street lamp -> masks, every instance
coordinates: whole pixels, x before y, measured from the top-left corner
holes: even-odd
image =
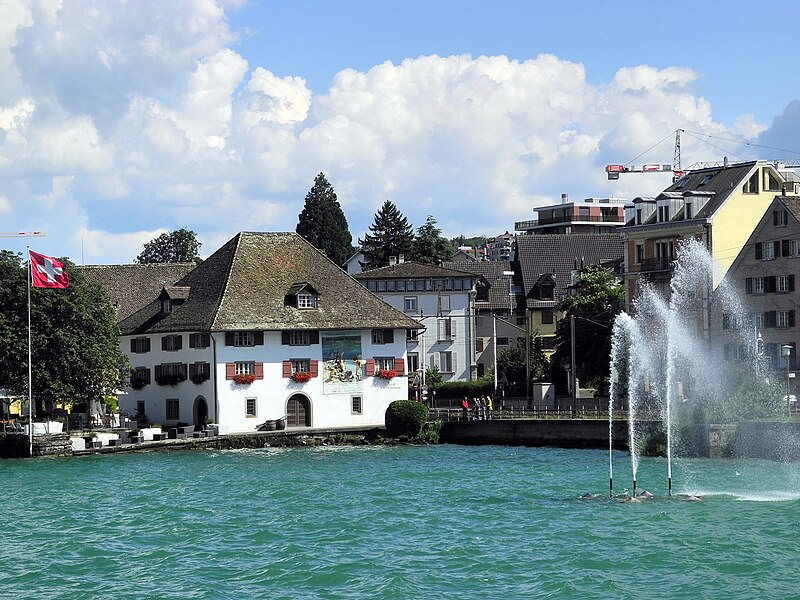
[[[792,346],[788,344],[781,346],[781,356],[786,359],[786,363],[787,385],[786,389],[787,411],[789,417],[791,417],[790,389],[790,357],[792,349]]]

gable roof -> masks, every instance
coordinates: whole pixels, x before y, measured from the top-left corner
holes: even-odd
[[[121,333],[128,334],[198,331],[317,329],[419,328],[418,322],[388,305],[357,282],[321,252],[295,233],[241,232],[175,284],[190,289],[187,300],[168,314],[162,314],[157,298],[120,323]],[[285,304],[285,297],[299,282],[306,283],[320,294],[315,309],[299,309]]]
[[[196,267],[195,263],[152,263],[147,264],[95,265],[77,267],[84,276],[102,286],[109,295],[116,310],[117,320],[122,321],[146,304],[156,298],[165,286],[169,287]]]
[[[558,301],[559,295],[564,294],[572,282],[572,272],[575,267],[575,261],[583,261],[584,265],[595,265],[619,259],[623,256],[624,246],[622,235],[617,233],[599,234],[571,234],[523,235],[517,237],[517,255],[522,275],[527,308],[553,307]],[[539,300],[531,297],[531,292],[541,277],[545,273],[551,273],[555,281],[554,300]]]

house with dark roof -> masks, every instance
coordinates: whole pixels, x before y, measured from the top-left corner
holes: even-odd
[[[796,286],[800,284],[800,196],[775,196],[730,267],[725,278],[742,301],[742,312],[721,312],[716,303],[711,306],[711,338],[713,345],[727,360],[752,362],[754,350],[762,353],[772,368],[785,377],[787,366],[781,350],[788,346],[790,370],[798,368],[797,349],[800,336],[798,332],[800,309]],[[762,339],[757,349],[743,342],[748,336],[739,335],[742,331],[751,332]],[[796,394],[796,386],[792,385],[792,394]]]
[[[477,372],[475,357],[475,305],[478,287],[487,284],[482,276],[456,268],[447,268],[402,260],[397,263],[356,274],[355,278],[364,286],[394,308],[403,312],[417,321],[417,331],[409,331],[407,343],[409,374],[417,370],[419,384],[425,384],[425,369],[437,368],[445,381],[465,380],[474,379]]]
[[[471,260],[462,262],[446,262],[441,265],[445,268],[469,272],[480,278],[476,290],[475,305],[475,334],[476,376],[481,377],[495,367],[496,356],[514,343],[516,339],[525,337],[525,313],[521,279],[516,276],[510,261],[479,261]]]
[[[765,161],[751,161],[689,171],[654,198],[639,197],[633,200],[634,216],[620,231],[626,239],[625,274],[626,303],[630,309],[632,299],[637,296],[640,284],[646,282],[668,297],[674,257],[682,239],[695,238],[703,241],[719,268],[712,281],[712,289],[716,288],[775,196],[788,188],[794,194],[793,174],[772,163]]]
[[[517,236],[517,257],[522,279],[527,320],[532,335],[537,335],[541,338],[543,349],[549,354],[553,353],[557,318],[555,312],[559,303],[568,292],[580,270],[585,266],[602,265],[613,267],[614,263],[620,264],[624,249],[622,236],[616,233],[598,234],[571,233],[567,234],[528,235]]]
[[[142,297],[133,285],[109,290],[122,306],[138,302],[137,310],[120,312],[121,343],[133,369],[130,386],[120,400],[121,410],[164,424],[216,422],[230,431],[252,431],[262,422],[286,416],[289,427],[342,427],[382,425],[389,402],[407,397],[406,333],[419,327],[417,321],[380,300],[297,234],[241,232],[215,252],[208,259],[172,281],[161,281],[159,269],[142,269],[136,280],[142,282],[149,272],[154,280],[144,285],[148,294]],[[118,268],[131,273],[137,269]]]

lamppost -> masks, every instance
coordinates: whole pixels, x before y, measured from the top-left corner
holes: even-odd
[[[787,411],[788,416],[791,417],[790,389],[790,357],[792,349],[792,346],[788,344],[781,346],[781,356],[786,359],[786,378],[787,384],[786,389]]]

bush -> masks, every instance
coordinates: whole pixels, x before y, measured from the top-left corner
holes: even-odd
[[[392,402],[386,410],[385,421],[388,435],[392,437],[404,436],[415,437],[419,434],[428,418],[428,410],[426,406],[420,402],[405,400],[397,400]]]
[[[493,380],[479,379],[480,380],[457,381],[441,383],[430,387],[436,390],[436,399],[449,398],[460,398],[467,397],[471,398],[486,395],[492,395],[494,391],[494,384]],[[431,393],[429,390],[429,398]]]

